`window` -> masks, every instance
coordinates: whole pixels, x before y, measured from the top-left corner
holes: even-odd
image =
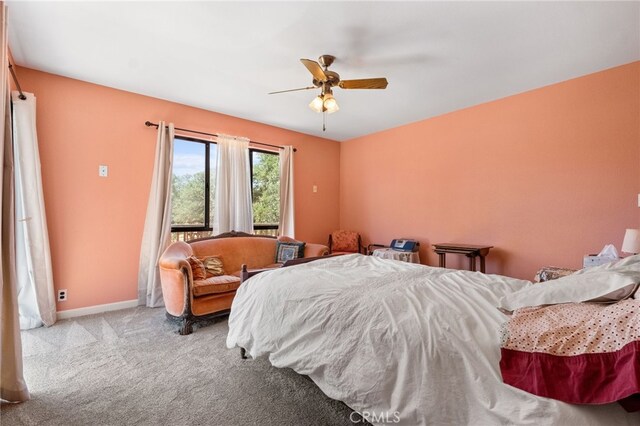
[[[215,196],[217,145],[213,142],[183,137],[175,137],[174,142],[173,176],[172,191],[172,241],[187,240],[211,236],[215,207]],[[279,155],[275,153],[251,148],[249,152],[251,176],[254,223],[255,233],[265,235],[277,235],[279,219]]]
[[[174,142],[173,178],[172,187],[172,215],[171,222],[174,241],[179,239],[187,240],[210,235],[214,208],[212,200],[215,189],[215,171],[217,155],[216,143],[181,137],[175,137]]]
[[[275,153],[271,152],[254,149],[250,149],[250,157],[254,232],[263,235],[277,235],[278,225],[279,227],[280,192],[279,155]]]

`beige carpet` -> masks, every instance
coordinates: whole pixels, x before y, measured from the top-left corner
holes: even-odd
[[[49,328],[41,328],[22,332],[25,375],[33,399],[21,404],[2,404],[0,419],[1,425],[306,425],[353,425],[350,419],[351,410],[340,402],[329,399],[307,378],[287,369],[273,368],[266,359],[240,360],[239,350],[228,350],[225,345],[228,328],[226,318],[195,328],[193,334],[186,336],[176,334],[177,326],[165,320],[163,309],[135,308],[109,313],[61,321]]]

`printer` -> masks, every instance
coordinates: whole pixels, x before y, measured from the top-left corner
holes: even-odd
[[[417,240],[409,239],[393,239],[389,247],[394,250],[408,252],[418,252],[420,244]]]

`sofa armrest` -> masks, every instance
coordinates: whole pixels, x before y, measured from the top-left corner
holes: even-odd
[[[168,313],[174,316],[180,316],[190,308],[191,289],[193,280],[190,264],[186,259],[193,254],[190,244],[182,242],[177,242],[170,245],[161,256],[158,262],[164,302]]]
[[[305,244],[304,258],[313,257],[325,256],[329,254],[329,250],[327,246],[320,244],[310,243]]]
[[[182,242],[177,242],[170,245],[162,254],[158,262],[159,268],[167,270],[180,270],[184,269],[191,270],[190,265],[187,258],[193,254],[193,252],[189,244]]]
[[[186,257],[181,257],[177,256],[171,257],[166,257],[163,255],[159,260],[159,267],[165,269],[174,269],[179,270],[183,268],[187,268],[190,269],[190,265]]]

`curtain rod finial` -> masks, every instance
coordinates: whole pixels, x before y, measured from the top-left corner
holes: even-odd
[[[145,126],[149,127],[153,124],[149,121],[147,121],[143,124],[145,124]]]

